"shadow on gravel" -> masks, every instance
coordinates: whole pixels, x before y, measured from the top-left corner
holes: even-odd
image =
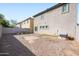
[[[7,35],[3,35],[3,36],[0,40],[0,56],[35,56],[35,54],[34,54],[25,46],[19,41],[14,37],[13,36],[12,34],[5,34]]]

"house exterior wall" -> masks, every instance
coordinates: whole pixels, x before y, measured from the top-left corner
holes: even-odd
[[[77,25],[76,28],[76,38],[78,42],[79,40],[79,25]]]
[[[34,20],[31,18],[29,18],[29,19],[20,23],[16,25],[18,28],[27,28],[31,31],[29,32],[33,32]]]
[[[22,27],[20,28],[30,28],[30,20],[28,20],[21,23],[21,25]]]
[[[16,27],[21,28],[30,28],[30,20],[26,20],[26,21],[20,23],[16,25]]]
[[[30,23],[30,32],[34,33],[33,32],[34,28],[34,20],[35,19],[31,18]]]
[[[69,12],[66,13],[62,13],[62,6],[59,7],[55,9],[45,13],[34,18],[34,28],[35,30],[36,25],[38,28],[38,30],[36,31],[34,30],[34,33],[45,34],[53,35],[62,33],[65,32],[63,33],[68,33],[69,36],[74,37],[75,37],[76,33],[75,35],[76,31],[76,21],[77,15],[76,8],[76,4],[72,3],[70,4],[69,5]],[[44,25],[48,25],[48,28],[46,29],[40,29],[40,26],[46,26]],[[41,16],[43,16],[43,19],[41,19]]]
[[[19,28],[20,28],[20,24],[17,24],[16,27]]]

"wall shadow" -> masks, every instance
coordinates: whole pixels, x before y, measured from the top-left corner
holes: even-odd
[[[0,39],[0,56],[34,56],[36,55],[25,46],[17,39],[11,34],[5,34],[1,36],[3,37]]]

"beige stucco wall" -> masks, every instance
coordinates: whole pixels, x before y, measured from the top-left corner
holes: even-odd
[[[16,27],[20,28],[20,24],[17,24]]]
[[[16,25],[16,27],[21,28],[28,28],[30,32],[33,32],[34,21],[33,18],[29,18],[29,19]]]
[[[28,20],[23,22],[22,22],[16,25],[16,27],[21,28],[30,28],[30,20]]]
[[[76,28],[76,40],[79,41],[79,25],[77,25]]]
[[[72,3],[73,4],[69,4],[69,12],[68,13],[64,13],[63,15],[62,10],[62,6],[56,9],[50,11],[46,13],[42,14],[44,18],[42,19],[41,20],[41,15],[34,18],[34,27],[37,26],[38,26],[38,31],[36,32],[35,30],[34,33],[47,34],[53,35],[59,33],[65,32],[68,33],[69,36],[75,37],[76,29],[75,31],[76,21],[76,15],[77,17],[76,13],[77,15],[76,10],[76,4]],[[44,25],[48,25],[48,29],[40,29],[41,24],[43,26]]]
[[[20,23],[16,25],[16,27],[21,28],[30,28],[30,20],[26,20],[26,21]]]
[[[30,20],[28,20],[21,23],[22,28],[30,28]]]
[[[30,32],[34,33],[33,32],[34,28],[34,19],[32,17],[30,20]]]

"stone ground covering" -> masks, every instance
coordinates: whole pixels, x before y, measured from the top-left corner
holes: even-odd
[[[39,56],[37,55],[42,56],[72,56],[79,55],[79,42],[67,40],[62,38],[63,39],[59,39],[56,37],[54,37],[46,35],[31,34],[20,35],[16,35],[6,34],[8,35],[3,35],[2,39],[0,39],[0,55],[16,56],[32,56],[36,55]]]

